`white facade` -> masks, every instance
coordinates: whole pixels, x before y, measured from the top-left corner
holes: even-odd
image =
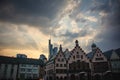
[[[106,72],[110,70],[109,64],[107,59],[100,49],[94,44],[93,45],[95,46],[92,46],[92,52],[93,56],[91,60],[91,67],[92,65],[91,70],[92,76],[96,77],[94,76],[98,75],[101,76],[106,73]],[[100,76],[100,78],[101,78],[101,77]]]
[[[83,77],[85,78],[86,75],[87,77],[89,73],[90,75],[90,62],[86,55],[86,54],[79,45],[77,39],[75,43],[76,44],[75,48],[70,52],[70,55],[68,59],[68,63],[67,66],[68,64],[69,75],[69,79],[72,80],[76,78],[76,80],[79,79],[83,79]],[[84,76],[83,75],[80,74],[84,74]]]
[[[103,54],[99,48],[97,48],[95,54],[93,55],[92,62],[107,62],[107,59]]]
[[[56,76],[54,76],[58,79],[63,79],[67,77],[67,65],[66,61],[65,56],[62,50],[62,47],[60,45],[60,49],[55,59],[55,70]]]

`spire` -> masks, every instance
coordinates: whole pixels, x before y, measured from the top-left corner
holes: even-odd
[[[79,46],[78,40],[75,41],[76,46]]]
[[[62,51],[62,45],[60,43],[60,46],[59,50]]]

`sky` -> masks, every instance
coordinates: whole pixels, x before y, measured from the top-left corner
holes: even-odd
[[[51,37],[52,44],[55,46],[59,47],[60,43],[62,46],[64,51],[68,47],[69,51],[73,49],[75,45],[75,40],[78,40],[79,42],[80,47],[86,52],[86,54],[91,51],[91,44],[94,42],[103,52],[112,49],[120,48],[120,0],[0,0],[0,55],[8,56],[12,56],[15,57],[17,53],[25,54],[30,58],[38,58],[42,54],[46,55],[47,58],[48,56],[48,41]]]

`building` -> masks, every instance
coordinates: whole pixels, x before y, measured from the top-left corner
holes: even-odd
[[[17,54],[16,57],[19,58],[27,58],[27,55],[23,54]]]
[[[43,61],[45,63],[47,60],[48,59],[44,56],[46,55],[41,54],[39,59]]]
[[[16,59],[17,58],[11,57],[0,56],[0,80],[9,80],[7,79],[12,80],[16,80],[17,76],[18,66]]]
[[[50,58],[53,54],[53,45],[51,44],[51,40],[49,40],[49,44],[48,47],[49,51],[49,55],[48,58]]]
[[[62,46],[60,44],[60,48],[57,54],[53,56],[52,55],[52,59],[51,57],[48,62],[46,64],[46,68],[45,69],[46,73],[45,77],[47,77],[44,79],[49,80],[60,80],[58,79],[63,80],[67,80],[67,62],[64,54],[62,50]]]
[[[75,42],[75,46],[70,52],[67,48],[65,51],[62,51],[62,47],[61,44],[58,53],[51,56],[45,64],[45,80],[111,80],[115,77],[116,80],[118,80],[120,75],[120,48],[118,49],[107,51],[103,53],[100,49],[99,46],[98,48],[94,42],[91,46],[91,52],[90,52],[86,54],[79,45],[79,43],[77,39]]]
[[[107,58],[109,63],[110,69],[111,72],[108,73],[111,73],[113,78],[116,80],[118,80],[120,75],[120,48],[116,49],[114,49],[104,52],[104,54]]]
[[[53,55],[57,54],[58,49],[59,48],[55,47],[53,49]]]
[[[39,59],[35,59],[25,58],[18,58],[18,71],[17,75],[18,73],[17,78],[20,79],[39,79],[40,77],[39,73],[40,75],[40,68],[42,65],[40,64],[43,64],[43,61]]]
[[[14,80],[23,79],[21,80],[30,79],[37,79],[41,78],[40,73],[40,69],[43,65],[44,64],[42,60],[40,59],[36,59],[26,58],[28,57],[22,54],[18,54],[17,57],[18,58],[12,57],[0,56],[0,80],[11,80],[9,79]]]
[[[93,43],[91,47],[92,48],[92,52],[88,53],[87,55],[90,60],[91,66],[91,75],[94,80],[102,80],[103,79],[103,75],[108,71],[110,71],[110,69],[107,58],[105,56],[101,50],[96,46],[97,45]]]
[[[45,64],[47,60],[48,59],[44,56],[46,55],[41,54],[39,59],[43,61],[44,64],[40,67],[40,78],[43,79],[44,79],[45,71]]]
[[[90,62],[86,55],[86,54],[79,45],[78,40],[75,41],[75,46],[71,52],[70,51],[70,55],[68,59],[68,65],[67,63],[68,67],[68,71],[69,77],[68,75],[69,79],[70,80],[80,80],[78,79],[87,80],[85,79],[89,78],[90,74]]]
[[[67,61],[64,54],[62,50],[62,46],[60,44],[60,48],[58,53],[55,58],[54,63],[55,77],[56,80],[67,80]]]
[[[50,59],[53,55],[57,54],[58,48],[57,47],[53,47],[53,44],[51,44],[51,40],[49,40],[48,49],[49,47],[49,54],[48,59]]]
[[[46,74],[45,76],[45,80],[71,80],[75,79],[73,80],[83,79],[87,79],[88,76],[89,78],[90,72],[90,62],[85,53],[80,47],[77,40],[76,39],[75,45],[76,45],[74,49],[71,51],[70,52],[67,48],[63,53],[62,48],[61,44],[58,52],[58,53],[50,58],[47,62],[45,66],[46,66],[45,68]]]

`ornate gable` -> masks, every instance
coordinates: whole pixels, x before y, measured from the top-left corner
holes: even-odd
[[[56,69],[61,67],[62,68],[66,67],[66,61],[65,56],[62,50],[62,46],[60,45],[59,51],[55,59],[55,67]]]
[[[107,59],[99,48],[96,47],[94,51],[94,56],[93,54],[92,62],[106,62],[107,60]]]
[[[78,40],[75,41],[76,46],[74,48],[70,53],[70,55],[68,61],[70,63],[72,63],[74,61],[82,61],[89,62],[88,57],[87,59],[86,54],[79,45],[78,42]]]

